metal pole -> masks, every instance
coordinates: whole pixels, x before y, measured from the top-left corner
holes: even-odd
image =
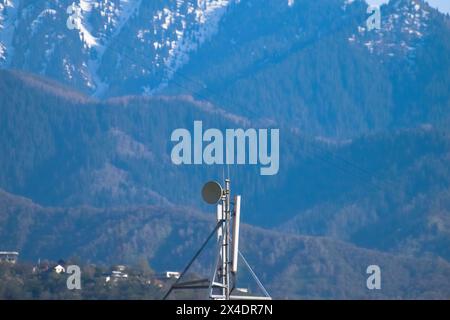
[[[226,299],[226,275],[225,277],[226,271],[226,235],[227,237],[226,228],[226,192],[224,202],[222,216],[222,236],[221,257],[221,261],[222,263],[220,273],[221,277],[222,289],[222,299]]]
[[[229,262],[230,254],[230,224],[231,213],[230,208],[230,198],[231,194],[230,185],[230,179],[226,179],[225,182],[226,197],[225,202],[226,200],[225,207],[225,215],[226,220],[225,225],[225,237],[224,235],[225,241],[225,257],[224,261],[225,273],[225,299],[228,300],[230,299],[230,260]]]

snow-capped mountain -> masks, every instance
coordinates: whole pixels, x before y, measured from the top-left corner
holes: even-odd
[[[269,51],[275,51],[285,47],[284,41],[291,36],[294,40],[308,34],[320,34],[321,30],[336,22],[335,16],[329,16],[327,11],[319,12],[306,0],[160,0],[156,1],[128,0],[0,0],[0,67],[24,70],[50,77],[92,95],[103,97],[127,94],[152,94],[166,87],[177,71],[188,63],[194,54],[207,42],[226,41],[230,43],[250,43],[252,39],[240,38],[240,32],[226,35],[229,39],[217,39],[216,34],[226,20],[239,19],[242,30],[252,30],[264,9],[272,11],[274,28],[280,25],[292,24],[287,34],[282,34],[286,30],[280,29],[280,43],[263,45]],[[418,45],[427,32],[430,8],[421,0],[393,0],[387,5],[382,7],[382,30],[367,31],[365,24],[367,3],[363,1],[336,0],[326,5],[341,8],[343,23],[351,23],[347,16],[350,12],[359,23],[346,37],[350,43],[366,47],[368,51],[390,57],[407,55]],[[303,19],[312,21],[319,26],[304,25],[302,20],[291,20],[291,16],[302,15]],[[243,62],[254,56],[242,58]]]
[[[180,66],[188,61],[189,54],[213,35],[221,18],[233,0],[148,1],[136,0],[78,0],[39,1],[0,0],[0,59],[1,67],[23,69],[55,78],[92,94],[101,95],[116,85],[114,80],[139,79],[142,83],[141,92],[151,92],[164,84]],[[74,27],[70,28],[71,22]]]

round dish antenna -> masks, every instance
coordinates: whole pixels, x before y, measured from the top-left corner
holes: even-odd
[[[202,196],[204,201],[209,204],[215,204],[221,199],[223,191],[221,186],[218,182],[214,181],[208,181],[203,187],[202,192]]]

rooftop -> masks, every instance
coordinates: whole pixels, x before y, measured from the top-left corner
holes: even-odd
[[[19,252],[11,251],[0,251],[0,255],[19,255]]]

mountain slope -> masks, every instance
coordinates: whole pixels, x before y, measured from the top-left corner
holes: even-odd
[[[0,239],[4,246],[21,252],[22,259],[57,258],[74,256],[94,262],[133,262],[141,258],[149,259],[151,265],[160,270],[180,270],[200,245],[214,225],[214,220],[210,217],[180,208],[170,207],[150,207],[111,209],[104,210],[85,207],[63,209],[38,206],[28,200],[0,191]],[[244,225],[242,229],[242,250],[275,298],[281,298],[448,298],[450,294],[450,264],[439,260],[407,258],[359,248],[339,241],[323,238],[293,236]],[[379,264],[382,270],[382,290],[375,292],[367,291],[365,269],[372,264]],[[213,260],[212,252],[208,250],[194,270],[201,271]],[[246,283],[245,273],[239,278]]]
[[[31,2],[16,0],[0,0],[0,66],[19,69],[51,77],[86,93],[102,96],[106,95],[108,91],[117,92],[124,82],[133,85],[139,84],[138,90],[142,93],[155,88],[171,78],[171,73],[188,60],[189,54],[214,34],[221,17],[232,0],[180,1],[163,1],[117,0],[111,1],[89,0],[74,1],[68,0],[56,1],[40,0]]]
[[[449,103],[448,94],[450,62],[449,58],[450,28],[449,18],[426,5],[423,1],[394,0],[381,8],[382,21],[381,30],[366,31],[366,4],[360,0],[344,6],[341,1],[297,1],[290,7],[279,1],[258,1],[258,5],[249,0],[230,8],[230,12],[224,19],[216,37],[203,45],[180,71],[169,92],[194,92],[204,99],[208,99],[232,112],[251,118],[262,117],[296,128],[307,135],[346,139],[368,133],[414,126],[424,123],[430,123],[445,128],[449,118]]]
[[[188,166],[178,167],[172,164],[170,157],[171,147],[175,144],[170,141],[171,132],[177,128],[192,127],[194,120],[204,120],[205,126],[220,127],[244,126],[246,120],[229,114],[206,103],[196,101],[189,97],[125,98],[104,102],[90,99],[57,86],[45,91],[46,83],[9,72],[0,72],[0,88],[3,93],[0,97],[0,106],[2,114],[0,133],[2,141],[1,164],[3,169],[0,180],[3,187],[10,191],[29,196],[43,203],[63,204],[84,203],[107,205],[123,203],[167,203],[167,196],[182,200],[171,190],[172,186],[163,184],[167,180],[176,180],[185,185],[192,182],[191,175],[201,169]],[[216,167],[202,173],[202,177],[211,172],[217,177],[219,171]],[[200,176],[194,180],[200,190],[202,181]]]
[[[28,197],[39,203],[50,206],[76,206],[82,204],[100,207],[139,205],[174,205],[187,206],[203,210],[207,208],[196,200],[204,182],[213,179],[221,181],[228,168],[221,166],[178,166],[171,163],[170,154],[173,144],[170,140],[171,132],[177,128],[192,128],[193,120],[203,120],[204,127],[227,128],[258,126],[258,124],[188,97],[163,97],[155,98],[129,97],[103,102],[90,99],[44,80],[21,73],[1,72],[0,77],[0,109],[2,114],[0,130],[0,166],[5,169],[0,172],[0,187],[9,192]],[[243,196],[244,222],[271,228],[278,227],[293,233],[327,236],[351,242],[360,246],[420,257],[429,254],[449,259],[448,191],[450,184],[450,173],[447,165],[450,152],[450,140],[446,132],[426,127],[369,136],[345,142],[339,142],[322,139],[310,140],[299,134],[285,128],[281,130],[280,174],[273,176],[260,176],[258,166],[229,166],[234,192]]]
[[[374,248],[385,251],[422,256],[431,253],[450,260],[449,248],[450,242],[449,225],[450,211],[449,200],[450,174],[448,165],[450,153],[448,134],[426,128],[418,131],[406,131],[390,136],[384,135],[359,139],[332,155],[342,159],[352,159],[353,163],[364,162],[364,168],[353,166],[353,175],[340,182],[339,174],[334,174],[335,185],[328,185],[327,189],[333,190],[344,188],[346,192],[338,193],[334,198],[323,199],[310,207],[306,207],[280,226],[281,230],[302,234],[329,236],[351,242],[363,247]],[[354,178],[364,182],[354,188],[348,188]],[[300,185],[304,185],[305,177],[292,176],[293,181],[298,180]],[[317,183],[319,187],[325,182],[319,177]],[[352,167],[348,162],[344,167]],[[315,194],[312,190],[306,194]]]
[[[159,1],[119,0],[107,2],[88,0],[80,1],[79,29],[70,30],[67,26],[69,0],[57,1],[38,0],[33,3],[9,0],[0,2],[0,34],[2,66],[44,75],[90,95],[105,97],[128,95],[185,94],[209,101],[228,111],[251,119],[266,118],[280,125],[293,127],[311,136],[347,138],[394,128],[409,127],[428,122],[443,129],[450,118],[448,96],[450,60],[449,55],[450,19],[420,0],[393,0],[381,8],[381,30],[366,30],[367,4],[363,1],[320,1],[298,0],[293,2],[273,0],[251,0]]]

